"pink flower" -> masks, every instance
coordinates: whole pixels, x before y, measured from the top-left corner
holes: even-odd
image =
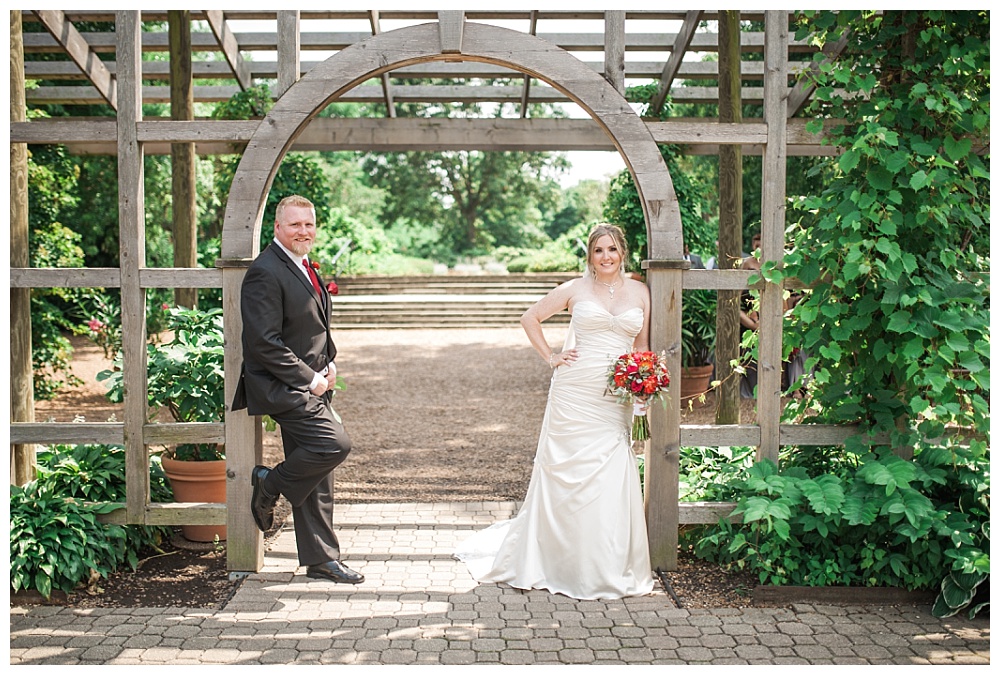
[[[89,321],[88,324],[89,329],[93,332],[99,332],[105,325],[99,320],[95,318]]]
[[[170,307],[168,303],[164,303],[160,306],[163,311],[167,311],[171,308]]]
[[[339,292],[339,288],[335,282],[332,281],[327,284],[327,288],[328,292],[332,295],[337,295]]]

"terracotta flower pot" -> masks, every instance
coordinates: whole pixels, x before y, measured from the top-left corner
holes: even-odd
[[[226,503],[226,460],[204,461],[181,461],[162,457],[162,466],[173,490],[176,502]],[[218,536],[219,540],[226,540],[227,533],[225,525],[183,525],[182,529],[185,539],[197,542],[211,542]]]
[[[692,398],[697,397],[706,392],[710,389],[711,378],[715,367],[710,364],[708,365],[682,368],[681,375],[681,396],[683,400],[682,406],[686,405]],[[700,404],[696,398],[693,401],[696,406]]]

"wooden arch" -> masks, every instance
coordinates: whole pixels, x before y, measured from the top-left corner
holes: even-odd
[[[428,61],[475,61],[504,66],[550,83],[588,111],[620,151],[638,189],[646,223],[649,259],[646,263],[655,312],[651,320],[652,348],[666,351],[671,372],[680,372],[681,272],[689,265],[684,261],[680,212],[671,179],[653,136],[622,95],[599,74],[562,49],[534,36],[485,24],[470,23],[442,14],[442,20],[379,34],[344,49],[315,67],[284,93],[250,138],[234,177],[226,209],[218,267],[222,267],[226,339],[226,401],[232,401],[242,357],[241,348],[240,287],[247,266],[259,251],[259,239],[267,195],[282,158],[312,118],[332,101],[363,82],[391,70]],[[679,451],[680,430],[679,378],[675,378],[669,411],[654,411],[654,427],[646,473],[647,524],[654,567],[669,567],[675,562],[678,525],[676,475],[669,479]],[[241,412],[225,412],[229,505],[250,503],[250,471],[262,458],[260,423]],[[256,532],[248,510],[229,508],[229,569],[261,569],[264,553],[259,536],[246,538],[242,534]]]
[[[681,220],[672,181],[651,133],[622,96],[605,79],[564,50],[540,38],[504,28],[469,22],[454,24],[434,22],[382,33],[342,50],[308,72],[281,97],[256,130],[245,149],[235,177],[225,213],[222,241],[222,258],[248,258],[256,254],[263,213],[269,188],[284,154],[312,118],[329,103],[361,83],[390,70],[429,61],[475,61],[501,65],[549,82],[588,111],[612,139],[635,180],[645,215],[651,259],[682,259]]]

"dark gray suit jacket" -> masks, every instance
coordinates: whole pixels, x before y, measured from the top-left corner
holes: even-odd
[[[321,281],[322,297],[318,296],[306,276],[279,246],[272,242],[249,267],[241,288],[243,367],[232,410],[247,409],[249,415],[278,414],[307,403],[310,395],[309,389],[315,374],[333,362],[336,350],[330,331],[330,298]]]

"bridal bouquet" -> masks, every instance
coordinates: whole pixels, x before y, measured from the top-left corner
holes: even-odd
[[[632,440],[641,440],[649,439],[649,429],[644,402],[662,397],[670,381],[665,361],[665,355],[647,351],[639,351],[623,354],[612,363],[608,378],[608,392],[615,396],[622,402],[633,402]]]

